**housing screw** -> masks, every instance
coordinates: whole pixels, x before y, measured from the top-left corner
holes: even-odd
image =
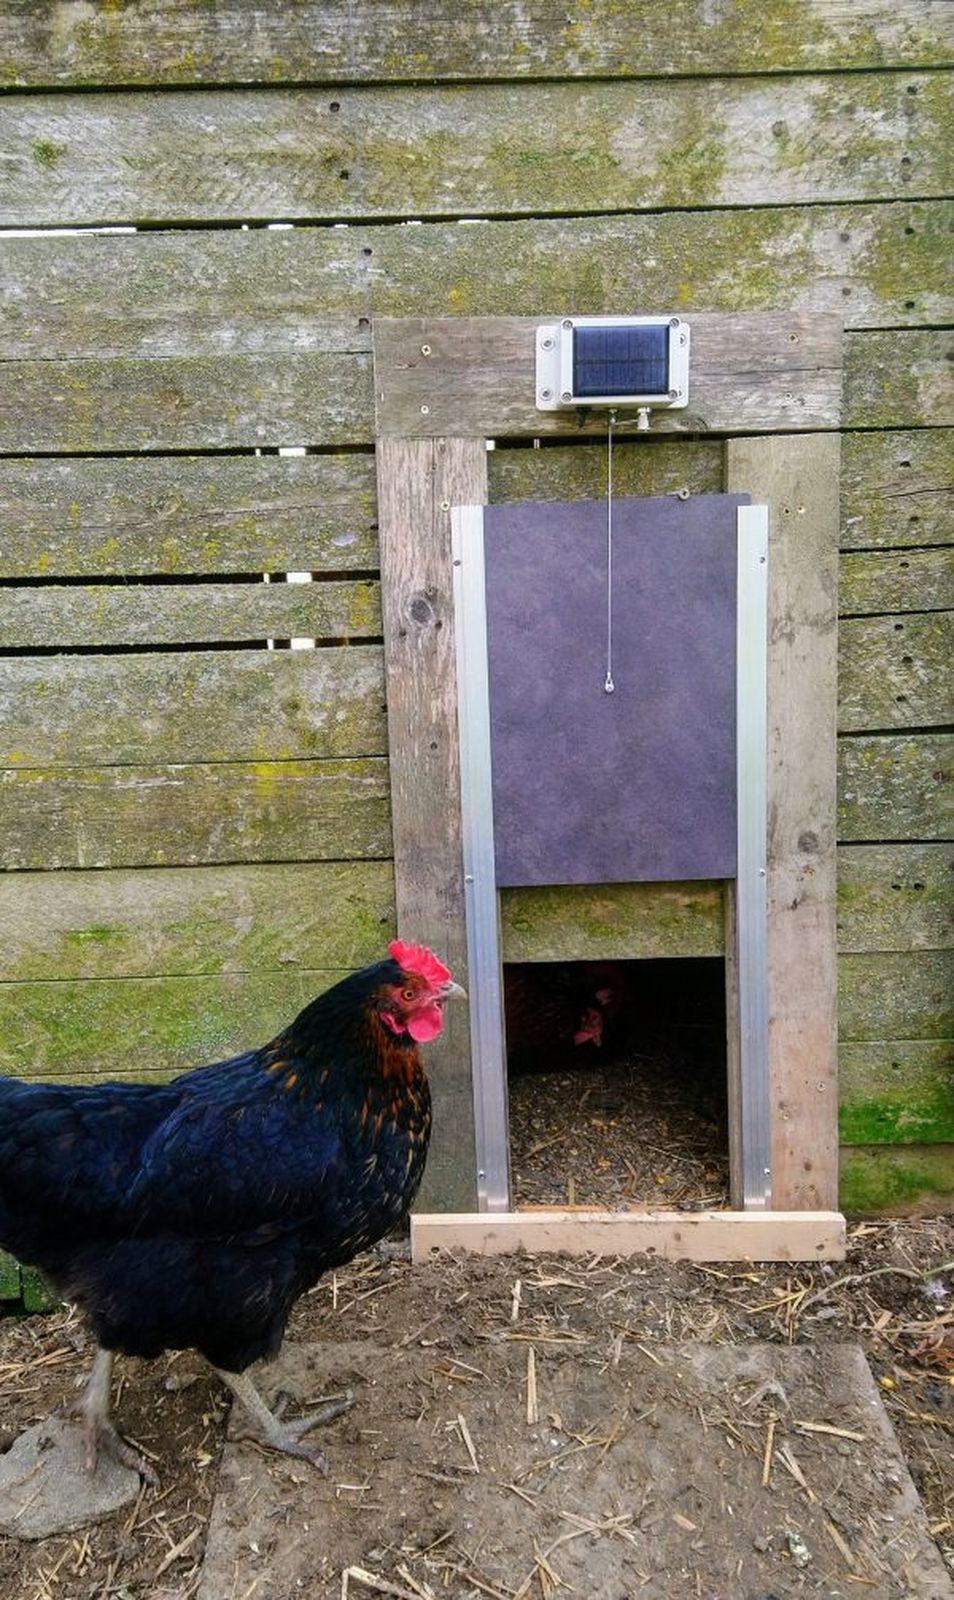
[[[677,389],[672,389],[668,391],[668,399],[673,400],[679,398],[681,395],[681,390]]]
[[[548,336],[541,341],[541,345],[543,349],[548,350],[552,349],[554,345],[554,341],[552,337]]]
[[[565,329],[569,330],[573,327],[572,319],[564,318],[562,321],[561,326]]]
[[[684,333],[682,333],[679,338],[680,345],[685,346],[687,343],[687,335]]]
[[[564,391],[561,396],[563,401],[570,401],[572,397],[570,391]]]
[[[552,389],[547,388],[540,391],[540,399],[546,401],[552,399]]]
[[[669,324],[670,327],[675,328],[680,325],[680,319],[677,317],[671,317]]]

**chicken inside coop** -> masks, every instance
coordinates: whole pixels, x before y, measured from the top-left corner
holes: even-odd
[[[726,1100],[726,1022],[723,963],[718,959],[519,963],[504,965],[511,1155],[514,1201],[517,1207],[579,1205],[607,1209],[658,1207],[713,1208],[728,1206],[728,1146]]]

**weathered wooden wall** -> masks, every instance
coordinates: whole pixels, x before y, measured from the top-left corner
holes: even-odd
[[[255,1041],[340,970],[377,957],[394,918],[374,495],[371,321],[376,316],[624,311],[836,311],[845,322],[839,858],[843,1197],[846,1205],[901,1201],[954,1188],[949,823],[942,794],[952,715],[943,669],[954,591],[950,525],[953,411],[950,265],[954,8],[943,0],[736,0],[558,6],[549,0],[249,4],[14,0],[0,14],[0,227],[38,232],[0,239],[4,307],[0,335],[0,795],[0,1067],[18,1074],[163,1073]],[[720,891],[702,885],[506,897],[505,947],[512,958],[544,955],[571,902],[578,953],[700,954],[721,948]],[[492,496],[559,498],[603,491],[605,453],[586,444],[495,450],[489,463]],[[617,488],[635,494],[722,487],[722,442],[672,436],[619,449]],[[261,573],[314,572],[312,585],[261,584]],[[266,639],[317,638],[315,651],[265,650]]]

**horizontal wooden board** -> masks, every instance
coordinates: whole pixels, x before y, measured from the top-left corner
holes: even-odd
[[[839,1041],[910,1039],[950,1039],[954,1034],[954,954],[951,950],[906,952],[846,953],[838,958],[838,985]]]
[[[533,381],[537,320],[513,317],[374,319],[374,353],[377,430],[381,436],[432,437],[452,433],[470,436],[554,435],[580,431],[580,418],[574,413],[537,411]],[[842,368],[842,329],[834,316],[769,315],[693,316],[689,406],[684,410],[656,411],[652,422],[656,431],[795,431],[836,427],[841,416]],[[589,430],[605,434],[605,415],[591,411]],[[636,416],[623,412],[620,424],[635,430]]]
[[[954,847],[950,844],[909,844],[887,845],[846,844],[839,847],[837,857],[837,917],[838,947],[841,952],[889,950],[901,951],[950,948],[954,942]]]
[[[954,1189],[954,1143],[894,1147],[843,1147],[840,1154],[840,1201],[846,1212],[865,1214],[906,1213],[936,1214],[949,1208]]]
[[[346,974],[341,971],[290,971],[110,981],[0,984],[0,1072],[21,1077],[80,1081],[118,1076],[135,1079],[173,1074],[266,1043],[314,997]]]
[[[381,754],[387,749],[381,647],[363,645],[300,651],[202,651],[78,657],[60,656],[0,659],[0,770],[199,761],[273,760]]]
[[[639,215],[485,220],[476,225],[307,227],[31,236],[0,239],[0,260],[6,291],[0,355],[7,359],[85,360],[360,353],[368,348],[368,317],[446,314],[535,316],[543,307],[551,315],[619,310],[721,312],[793,310],[835,314],[849,327],[912,326],[952,321],[954,294],[945,271],[954,208],[949,200],[664,212]]]
[[[149,450],[315,447],[336,448],[346,444],[371,442],[371,358],[362,354],[322,353],[313,355],[189,357],[165,359],[46,361],[17,361],[0,391],[0,449],[7,451],[98,452]]]
[[[838,640],[838,727],[841,732],[950,725],[954,718],[954,698],[952,694],[951,663],[954,658],[954,611],[854,618],[840,621]]]
[[[908,548],[888,551],[847,551],[842,553],[839,563],[839,609],[841,617],[885,613],[914,613],[954,609],[954,543],[950,546],[925,549]],[[954,452],[954,436],[950,442]]]
[[[383,957],[395,927],[393,870],[384,860],[172,868],[132,871],[8,873],[0,876],[0,981],[117,979],[249,972],[291,974],[300,970],[363,966]]]
[[[435,0],[424,9],[413,0],[362,0],[349,6],[346,24],[336,8],[311,0],[247,4],[240,0],[183,8],[179,0],[155,0],[147,7],[61,7],[51,12],[28,0],[10,0],[0,17],[0,84],[37,87],[320,82],[359,83],[366,80],[513,79],[795,71],[942,64],[954,57],[954,27],[944,0],[806,0],[752,11],[735,0],[715,11],[702,0],[673,0],[665,8],[640,0],[621,7],[612,0],[591,0],[571,12],[553,0],[470,0],[465,9],[454,0]]]
[[[931,732],[918,735],[879,735],[842,737],[838,744],[838,834],[840,841],[947,840],[954,832],[950,778],[954,736]]]
[[[366,242],[363,229],[233,229],[226,230],[18,236],[0,239],[0,260],[7,289],[0,353],[5,360],[21,357],[88,360],[234,356],[360,354],[370,348]]]
[[[952,185],[949,127],[954,86],[948,73],[888,72],[773,78],[525,84],[517,96],[508,85],[275,90],[266,95],[245,92],[83,95],[39,93],[0,101],[0,141],[6,152],[0,226],[407,217],[570,213],[891,198],[949,196]]]
[[[535,449],[503,442],[488,455],[488,485],[490,502],[559,501],[605,497],[607,461],[605,442],[548,442]],[[652,495],[721,492],[724,486],[724,448],[721,441],[646,437],[635,434],[614,450],[614,491],[620,495]]]
[[[275,582],[154,585],[150,584],[0,588],[0,636],[5,648],[152,646],[168,644],[256,641],[309,637],[320,641],[375,638],[381,635],[380,585],[374,580],[297,583]]]
[[[417,1213],[411,1217],[412,1260],[422,1263],[445,1250],[462,1250],[486,1256],[520,1252],[623,1256],[647,1254],[661,1259],[707,1261],[797,1261],[842,1260],[845,1253],[845,1222],[838,1213],[821,1211],[777,1212],[604,1212],[582,1209],[566,1211],[557,1208],[498,1213]]]
[[[418,227],[369,227],[362,240],[372,250],[369,288],[374,315],[534,315],[543,307],[552,315],[631,311],[692,313],[790,310],[835,314],[853,328],[912,326],[952,321],[952,286],[946,270],[952,220],[950,200],[666,211],[639,214],[484,220],[474,225],[431,223]]]
[[[725,945],[722,884],[701,882],[689,884],[645,883],[502,890],[500,900],[503,961],[531,961],[703,956],[721,955]]]
[[[0,462],[0,577],[224,575],[229,573],[308,571],[324,573],[376,569],[378,561],[373,457],[369,453],[294,457],[127,457],[8,460]]]
[[[847,434],[842,441],[842,521],[841,544],[843,550],[950,544],[954,539],[954,482],[951,471],[954,433],[929,426],[932,419],[924,417],[925,427],[918,431],[896,430]]]
[[[0,451],[107,452],[363,445],[372,441],[372,383],[366,355],[331,354],[118,361],[17,361],[0,393]],[[849,428],[930,426],[954,421],[950,335],[918,330],[849,333],[844,341],[848,373],[844,408],[840,400],[839,349],[833,318],[759,317],[762,332],[748,343],[740,338],[740,325],[757,319],[727,319],[722,340],[705,339],[705,317],[697,316],[690,408],[653,414],[653,433],[793,431],[834,427],[840,417]],[[532,398],[532,322],[519,327],[488,380],[487,352],[447,319],[405,325],[408,352],[393,351],[399,374],[382,406],[382,431],[429,437],[449,432],[496,437],[550,437],[578,430],[574,414],[537,412]],[[798,367],[779,365],[779,348],[788,350],[791,332],[800,345]],[[421,343],[440,353],[442,370],[422,370]],[[580,429],[584,435],[604,432],[605,419],[593,412]],[[635,429],[635,420],[623,417],[620,437]]]
[[[126,866],[193,865],[218,862],[297,861],[384,858],[391,856],[387,763],[383,760],[222,762],[183,765],[7,770],[0,777],[0,868],[37,869]]]
[[[946,1140],[954,1142],[954,1039],[934,1041],[917,1040],[846,1042],[839,1047],[839,1128],[842,1144],[860,1145],[937,1143]]]

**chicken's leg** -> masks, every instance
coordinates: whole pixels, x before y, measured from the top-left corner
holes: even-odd
[[[316,1446],[303,1442],[303,1435],[320,1425],[330,1421],[342,1414],[354,1403],[350,1392],[330,1400],[326,1404],[303,1417],[292,1421],[284,1421],[277,1412],[270,1409],[247,1373],[235,1373],[219,1368],[214,1368],[218,1375],[242,1404],[255,1425],[255,1436],[262,1443],[274,1450],[311,1461],[325,1475],[328,1470],[327,1461],[322,1451]]]
[[[138,1473],[151,1486],[158,1486],[159,1479],[152,1465],[120,1435],[112,1420],[110,1405],[111,1377],[113,1356],[111,1351],[98,1346],[89,1379],[81,1394],[68,1410],[81,1418],[85,1447],[85,1464],[88,1471],[94,1473],[100,1448],[124,1466]]]

